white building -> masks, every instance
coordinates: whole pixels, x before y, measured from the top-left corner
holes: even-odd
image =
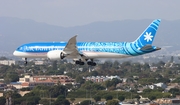
[[[160,87],[164,89],[167,88],[167,85],[163,83],[158,83],[153,85],[156,85],[154,86]]]
[[[40,61],[34,61],[35,65],[42,65],[46,62],[44,61],[42,61],[38,60]]]
[[[14,64],[15,66],[16,62],[15,60],[0,60],[0,64],[6,65],[10,65],[9,66],[13,64]]]
[[[167,88],[167,85],[163,83],[155,83],[157,84],[149,85],[147,86],[151,89],[155,89],[153,88],[159,87],[165,89]]]
[[[23,83],[26,82],[34,82],[33,77],[29,75],[25,75],[23,78],[19,78],[19,82]]]
[[[85,81],[90,81],[88,80],[95,82],[103,82],[108,80],[112,80],[112,79],[116,78],[120,80],[122,79],[118,76],[91,76],[89,77],[83,77],[83,79],[87,80]]]

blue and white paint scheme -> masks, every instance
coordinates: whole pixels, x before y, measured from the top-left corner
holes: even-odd
[[[73,37],[67,42],[48,42],[32,43],[24,44],[19,47],[14,51],[13,55],[19,57],[26,58],[26,64],[27,62],[27,58],[47,58],[51,60],[68,59],[72,59],[74,60],[76,64],[84,65],[85,62],[89,65],[95,66],[96,64],[93,60],[93,59],[100,58],[123,58],[127,57],[136,56],[149,53],[158,50],[160,50],[160,48],[152,45],[152,43],[154,39],[161,20],[157,19],[152,22],[145,30],[135,41],[131,42],[76,42],[76,39],[77,35]]]

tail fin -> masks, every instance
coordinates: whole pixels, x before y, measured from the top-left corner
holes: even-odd
[[[161,19],[156,19],[158,20],[154,20],[144,31],[134,42],[138,47],[142,47],[147,45],[151,45],[155,37],[155,35],[161,21]]]

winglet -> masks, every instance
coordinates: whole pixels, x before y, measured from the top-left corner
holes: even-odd
[[[156,19],[158,20],[154,20],[144,31],[134,42],[137,46],[142,47],[147,45],[151,45],[155,37],[156,33],[156,32],[158,29],[159,25],[161,21],[161,19]]]

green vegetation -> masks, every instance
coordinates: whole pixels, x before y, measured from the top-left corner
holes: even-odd
[[[106,105],[119,105],[119,102],[116,100],[108,100]]]
[[[22,96],[16,91],[8,92],[10,91],[4,92],[5,96],[0,98],[0,103],[4,103],[5,99],[11,97],[14,104],[40,104],[49,105],[50,103],[53,105],[57,105],[61,103],[65,105],[69,105],[69,104],[74,102],[78,102],[80,98],[84,100],[80,105],[86,104],[93,101],[96,102],[103,100],[107,100],[107,105],[117,105],[117,100],[122,101],[135,98],[139,100],[140,96],[146,97],[152,100],[159,98],[169,98],[177,96],[175,95],[180,95],[180,90],[177,88],[171,88],[168,92],[164,92],[164,89],[155,87],[153,90],[144,86],[151,85],[161,82],[164,83],[180,83],[180,79],[179,75],[180,71],[180,64],[173,64],[173,66],[166,66],[169,64],[162,61],[155,63],[150,64],[146,63],[142,64],[138,63],[135,63],[128,61],[121,63],[117,61],[112,62],[110,61],[106,61],[102,64],[98,64],[95,68],[87,65],[82,66],[76,65],[71,64],[66,61],[54,61],[49,65],[35,65],[33,62],[29,62],[27,66],[19,65],[10,65],[12,66],[1,65],[0,70],[0,78],[4,79],[4,83],[15,82],[19,80],[19,77],[23,77],[25,74],[34,75],[58,75],[63,74],[65,70],[68,76],[75,79],[75,81],[80,84],[74,85],[70,84],[65,86],[61,85],[60,83],[56,85],[52,86],[36,86],[34,89],[26,88],[21,89],[21,91],[31,91],[23,96]],[[116,75],[122,78],[127,78],[126,83],[123,83],[123,81],[118,79],[114,79],[96,83],[91,81],[85,81],[82,77],[93,76],[109,76],[112,75]],[[142,93],[137,92],[141,88],[145,88],[144,89]],[[151,67],[155,67],[156,70],[152,70]],[[170,78],[174,78],[171,82]],[[123,91],[115,91],[118,89]],[[89,72],[89,69],[94,71]],[[68,90],[72,90],[69,93]]]

